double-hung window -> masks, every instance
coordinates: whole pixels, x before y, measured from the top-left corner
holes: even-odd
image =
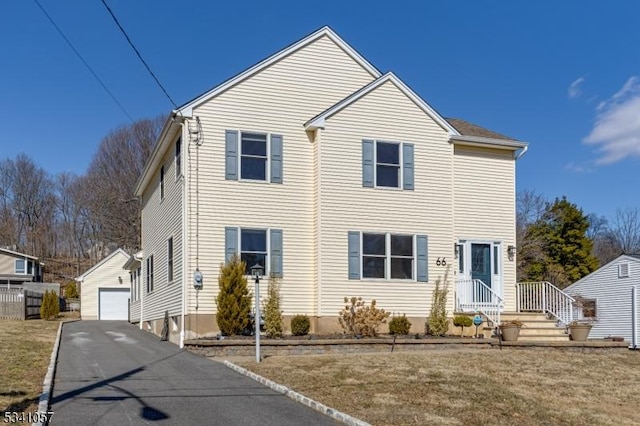
[[[362,140],[362,178],[364,187],[393,188],[408,190],[414,190],[414,145],[409,143],[392,142],[372,140]]]
[[[283,145],[283,136],[274,134],[251,131],[226,130],[225,135],[225,146],[226,152],[225,175],[226,180],[261,181],[275,183],[282,183]]]
[[[164,198],[164,182],[165,170],[164,165],[163,165],[160,170],[160,199],[163,200]]]
[[[173,237],[170,237],[167,241],[167,279],[169,284],[173,281],[174,271],[174,266],[173,243]]]
[[[225,260],[228,261],[237,254],[246,265],[246,274],[250,276],[250,268],[257,264],[262,265],[264,274],[268,275],[272,274],[277,277],[283,277],[283,233],[282,229],[268,229],[225,227]]]
[[[179,137],[176,142],[175,147],[175,162],[176,174],[176,178],[180,177],[182,174],[181,164],[182,150],[181,137]]]
[[[241,150],[240,171],[241,179],[254,180],[260,180],[265,181],[267,177],[268,152],[267,145],[267,134],[241,132],[241,142],[240,146]]]
[[[153,255],[152,255],[147,258],[146,263],[146,287],[147,293],[149,293],[153,291],[154,267]]]
[[[414,260],[415,262],[413,236],[409,235],[362,233],[362,278],[399,279],[405,279],[409,280],[413,279],[414,273]]]
[[[428,237],[424,235],[413,235],[390,233],[371,233],[355,231],[348,231],[348,273],[349,279],[378,279],[401,280],[415,280],[421,282],[428,282]]]
[[[15,262],[15,273],[18,274],[25,274],[26,272],[26,263],[24,259],[16,259]]]

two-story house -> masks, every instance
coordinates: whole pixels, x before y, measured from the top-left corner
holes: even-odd
[[[29,255],[5,248],[0,248],[0,286],[20,285],[26,282],[42,282],[42,264],[37,257]]]
[[[281,279],[281,304],[285,318],[307,313],[316,332],[338,331],[337,317],[345,296],[360,296],[391,312],[407,314],[417,331],[423,331],[436,279],[461,291],[449,291],[449,312],[463,305],[465,290],[475,302],[494,302],[505,310],[515,310],[515,162],[528,145],[460,120],[445,119],[393,73],[382,73],[326,26],[172,111],[135,190],[142,203],[142,250],[131,307],[131,320],[159,334],[166,311],[171,319],[171,341],[217,333],[215,301],[219,266],[235,252],[250,266],[258,262]],[[202,290],[193,289],[193,276],[196,269],[205,276]]]

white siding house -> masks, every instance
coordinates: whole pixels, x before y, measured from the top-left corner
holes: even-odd
[[[85,320],[128,320],[128,314],[130,291],[129,271],[124,268],[125,263],[129,260],[130,256],[122,249],[117,249],[81,275],[76,278],[80,288],[80,294],[81,318]]]
[[[589,302],[591,309],[595,304],[595,321],[588,338],[604,338],[612,336],[621,336],[627,341],[631,341],[632,333],[632,303],[631,288],[636,285],[640,294],[640,255],[629,255],[623,254],[617,258],[566,288],[565,292],[574,297],[579,296]],[[640,328],[640,310],[636,314],[638,330]],[[640,300],[638,300],[637,306],[640,306]]]
[[[382,73],[326,26],[171,112],[135,191],[142,203],[141,296],[132,303],[132,321],[158,334],[166,312],[172,320],[171,341],[217,333],[215,301],[219,266],[235,252],[281,277],[281,304],[285,319],[296,314],[309,314],[314,331],[333,331],[338,328],[337,317],[345,296],[362,296],[389,311],[407,313],[417,331],[423,331],[435,282],[444,279],[452,288],[455,278],[485,279],[486,286],[500,296],[503,309],[514,310],[515,260],[507,256],[507,248],[515,244],[515,162],[528,145],[460,120],[444,119],[393,73]],[[205,284],[201,290],[193,289],[193,272],[202,272]],[[454,291],[450,292],[449,312],[454,309]],[[481,268],[493,271],[489,276],[481,275]],[[455,261],[456,254],[465,251],[465,257]]]

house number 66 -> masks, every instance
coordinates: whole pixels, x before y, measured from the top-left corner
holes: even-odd
[[[438,257],[436,261],[436,265],[439,266],[446,266],[446,258],[443,257],[442,260]]]

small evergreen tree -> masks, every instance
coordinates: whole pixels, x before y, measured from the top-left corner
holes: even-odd
[[[219,328],[222,333],[230,336],[240,334],[249,324],[250,319],[251,299],[252,296],[249,290],[245,274],[246,268],[245,262],[241,261],[239,256],[235,255],[225,264],[221,264],[218,281],[219,287],[219,292],[216,299],[217,307],[216,319]]]
[[[265,331],[267,336],[273,338],[281,337],[283,333],[283,324],[282,313],[280,309],[280,279],[273,274],[270,274],[267,294],[267,298],[264,309],[265,323]]]
[[[443,336],[447,333],[449,326],[449,321],[448,321],[446,308],[448,291],[447,273],[445,273],[444,284],[441,283],[441,278],[438,278],[435,282],[435,287],[433,291],[432,304],[429,316],[427,320],[427,326],[428,334],[439,336]]]
[[[57,294],[55,291],[49,291],[47,290],[43,297],[42,303],[40,307],[40,313],[41,319],[48,320],[54,319],[58,317],[59,311],[59,302]]]
[[[79,297],[76,284],[76,283],[72,281],[66,284],[64,292],[65,298],[70,299],[78,298]]]

